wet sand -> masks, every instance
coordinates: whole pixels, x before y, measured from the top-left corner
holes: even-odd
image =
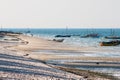
[[[0,80],[73,80],[71,79],[77,80],[81,79],[85,80],[82,76],[76,75],[75,74],[64,71],[59,70],[51,67],[46,64],[43,63],[43,61],[34,59],[32,58],[28,58],[22,54],[26,54],[24,51],[9,49],[11,46],[26,45],[27,44],[19,43],[14,42],[16,43],[14,43],[9,41],[9,42],[4,41],[4,43],[2,42],[0,42],[0,51],[1,49],[0,54]]]
[[[41,38],[34,37],[23,35],[21,35],[16,37],[20,38],[20,39],[24,42],[26,43],[22,44],[11,46],[4,48],[7,49],[9,51],[11,51],[15,53],[17,53],[17,55],[22,56],[26,59],[35,59],[44,61],[57,59],[60,60],[60,59],[63,60],[61,59],[70,60],[89,60],[87,61],[91,60],[100,61],[105,61],[107,62],[108,60],[114,62],[120,62],[120,59],[118,58],[111,58],[107,57],[109,58],[103,57],[91,57],[81,56],[83,57],[75,56],[60,56],[56,54],[50,54],[49,52],[45,53],[47,52],[43,52],[39,54],[39,51],[37,54],[33,51],[42,50],[56,50],[67,51],[71,51],[75,52],[79,54],[80,53],[88,52],[93,53],[91,52],[102,51],[100,52],[104,51],[103,52],[107,50],[97,48],[95,47],[77,47],[73,46],[75,47],[68,45],[66,45],[62,43],[52,41]],[[48,67],[50,67],[46,65],[42,63],[39,63],[41,64],[36,66],[41,66],[42,64],[45,65],[41,67],[43,67],[47,66]],[[98,80],[102,80],[104,79],[100,79]],[[109,65],[110,64],[106,65],[109,66]],[[68,76],[70,75],[68,74],[67,74]],[[78,76],[76,75],[75,75],[76,77]],[[78,77],[81,78],[81,76]],[[42,80],[41,78],[40,80]]]
[[[12,47],[11,48],[11,49],[21,51],[25,54],[27,54],[28,52],[29,56],[29,57],[33,57],[37,59],[43,60],[58,59],[65,59],[80,60],[94,60],[103,61],[107,61],[120,62],[120,58],[118,57],[96,57],[80,56],[82,57],[78,56],[69,56],[59,55],[56,53],[50,54],[49,51],[47,52],[39,52],[39,50],[45,50],[43,51],[47,50],[45,51],[49,50],[52,50],[65,51],[63,52],[67,51],[80,54],[84,54],[86,52],[91,53],[92,55],[92,53],[97,51],[98,52],[100,51],[101,53],[109,50],[107,50],[107,49],[95,47],[77,47],[73,46],[75,47],[68,45],[66,45],[62,43],[52,41],[41,38],[33,37],[22,35],[21,35],[18,37],[25,41],[26,41],[30,42],[26,45],[19,45]],[[113,49],[108,51],[112,52],[114,53]],[[33,51],[37,51],[38,50],[37,54]]]

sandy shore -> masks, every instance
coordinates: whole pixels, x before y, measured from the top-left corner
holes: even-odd
[[[43,60],[56,59],[65,59],[80,60],[94,60],[109,61],[116,62],[120,62],[120,58],[118,57],[94,57],[78,56],[69,56],[59,55],[56,53],[57,54],[53,54],[51,53],[50,55],[50,50],[53,51],[51,50],[61,51],[63,52],[67,51],[80,54],[82,53],[83,55],[86,51],[87,52],[92,54],[92,52],[97,52],[95,51],[99,52],[100,51],[101,53],[107,51],[115,53],[114,52],[113,50],[107,50],[103,48],[102,50],[102,48],[92,47],[77,47],[73,46],[75,47],[68,45],[66,45],[62,43],[52,41],[41,38],[33,37],[22,35],[18,37],[25,41],[26,41],[30,42],[26,45],[18,45],[11,48],[11,49],[19,51],[23,51],[21,52],[25,54],[22,55],[29,54],[29,57],[33,57],[37,59]],[[39,50],[43,50],[43,52],[39,52]],[[37,55],[35,51],[37,51],[38,49]],[[44,51],[48,51],[49,52],[44,52]]]
[[[101,49],[96,48],[86,47],[87,48],[79,47],[75,47],[52,41],[41,38],[39,38],[23,35],[18,36],[16,37],[19,38],[23,41],[21,44],[14,44],[13,46],[13,43],[1,43],[3,46],[0,47],[1,52],[0,57],[1,55],[0,59],[2,63],[1,64],[2,66],[0,67],[1,71],[0,72],[1,76],[0,77],[8,78],[12,78],[15,80],[19,79],[24,80],[32,80],[30,79],[39,80],[67,80],[78,80],[82,79],[83,80],[88,80],[84,78],[83,77],[85,76],[80,76],[67,72],[63,71],[50,67],[47,65],[39,61],[43,60],[46,61],[46,60],[57,59],[62,59],[87,60],[98,60],[109,61],[107,60],[116,61],[120,61],[120,59],[118,58],[110,58],[92,57],[85,57],[67,56],[61,56],[53,54],[49,54],[49,51],[40,53],[42,52],[36,54],[36,52],[34,51],[40,50],[53,50],[68,51],[72,51],[80,53],[89,52],[87,51],[93,52]],[[92,78],[92,80],[106,80],[108,79],[98,78]],[[23,43],[24,42],[26,43]],[[6,64],[8,65],[5,65]]]
[[[21,56],[21,54],[25,54],[23,53],[22,53],[16,50],[9,50],[5,48],[8,46],[14,46],[17,44],[9,43],[4,42],[0,43],[3,46],[0,46],[0,51],[1,49],[0,54],[0,79],[3,80],[70,80],[74,79],[77,80],[81,79],[86,80],[80,76],[70,73],[63,71],[50,67],[42,62],[42,61],[34,59],[32,59]]]

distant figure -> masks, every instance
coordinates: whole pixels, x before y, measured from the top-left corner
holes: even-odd
[[[23,56],[28,56],[30,54],[26,54]]]

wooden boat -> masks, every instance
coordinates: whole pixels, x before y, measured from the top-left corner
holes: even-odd
[[[53,41],[59,42],[63,42],[65,40],[63,39],[53,39]]]
[[[65,34],[59,35],[54,36],[56,37],[70,37],[72,36],[68,34],[68,27],[66,25],[66,29]]]
[[[116,46],[120,44],[120,41],[118,40],[112,40],[114,41],[104,42],[100,42],[100,46]]]
[[[81,38],[99,38],[101,36],[97,33],[96,32],[93,28],[92,31],[89,31],[87,28],[87,30],[86,33],[87,31],[86,35],[81,36]]]
[[[81,36],[81,38],[89,38],[87,37],[95,38],[99,38],[99,35],[97,34],[88,34],[84,36]]]
[[[120,39],[120,36],[107,36],[104,38],[109,39]]]
[[[57,35],[54,37],[71,37],[71,35]]]
[[[120,39],[120,36],[116,36],[115,34],[115,30],[111,29],[111,35],[109,36],[104,37],[104,38],[109,39]]]

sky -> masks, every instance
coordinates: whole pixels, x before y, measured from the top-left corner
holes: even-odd
[[[0,25],[4,28],[44,28],[65,28],[66,26],[69,28],[120,28],[120,0],[0,0]]]

